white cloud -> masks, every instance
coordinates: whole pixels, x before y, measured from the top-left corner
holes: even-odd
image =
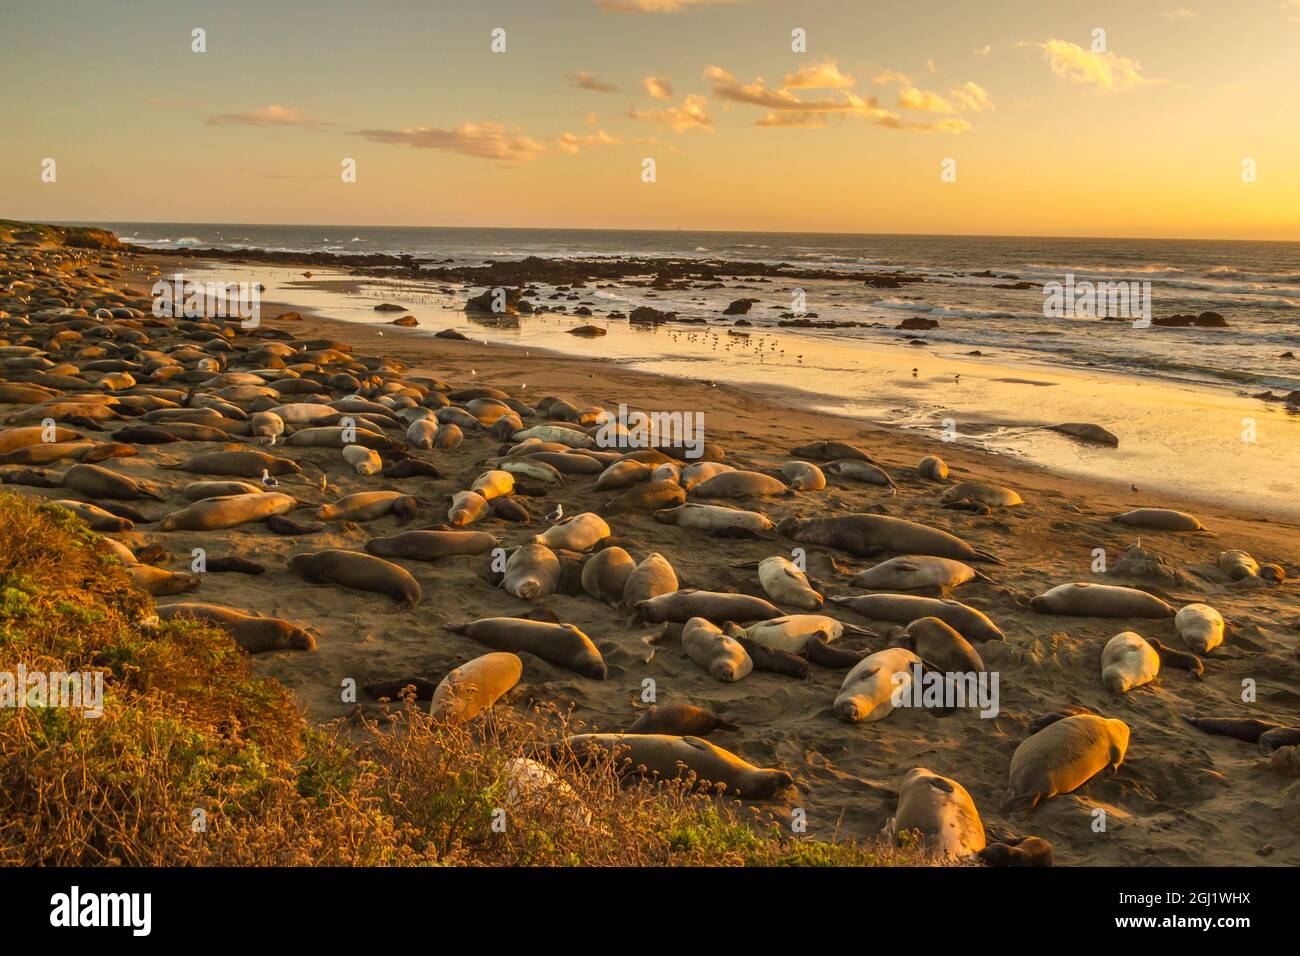
[[[1134,60],[1118,56],[1110,52],[1098,53],[1087,50],[1069,41],[1053,38],[1039,44],[1027,44],[1041,48],[1054,73],[1063,78],[1090,85],[1103,92],[1126,92],[1142,86],[1161,84],[1165,81],[1144,78],[1140,63]]]

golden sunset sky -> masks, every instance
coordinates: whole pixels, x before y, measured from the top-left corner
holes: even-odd
[[[5,119],[0,161],[0,217],[63,221],[140,221],[621,228],[1278,239],[1300,239],[1300,0],[983,0],[520,0],[233,2],[51,0],[0,6],[0,77]],[[342,163],[356,161],[357,182],[342,182]],[[656,182],[641,181],[645,159],[655,160]],[[41,181],[45,159],[55,160],[55,182]],[[944,160],[955,160],[956,182],[943,182]],[[806,53],[791,49],[795,30],[806,34]],[[193,52],[195,29],[205,31],[206,52]],[[1242,181],[1245,161],[1254,161],[1256,182]],[[492,49],[495,29],[504,30],[504,53]]]

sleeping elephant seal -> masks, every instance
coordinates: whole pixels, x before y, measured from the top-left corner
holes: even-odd
[[[1005,637],[997,625],[982,612],[958,601],[901,594],[871,594],[852,597],[832,597],[832,602],[849,608],[869,619],[907,624],[924,617],[936,618],[953,628],[969,641],[1004,641]]]
[[[195,531],[233,528],[248,522],[262,521],[274,515],[283,515],[297,507],[297,501],[291,496],[275,492],[258,492],[202,499],[164,517],[158,525],[159,531]]]
[[[146,564],[137,563],[127,568],[134,586],[156,597],[180,594],[194,589],[200,586],[201,580],[197,574],[186,572],[173,572]]]
[[[703,737],[718,729],[734,731],[739,729],[736,725],[707,710],[687,704],[652,705],[627,729],[626,734],[650,734]]]
[[[1126,631],[1112,637],[1104,647],[1101,657],[1101,674],[1103,686],[1114,692],[1123,693],[1154,680],[1160,669],[1160,658],[1156,650],[1136,632]]]
[[[894,708],[895,692],[906,696],[912,683],[913,668],[921,665],[920,658],[906,648],[889,648],[867,656],[847,674],[833,704],[834,713],[843,721],[852,723],[877,721],[889,715]]]
[[[458,555],[476,555],[484,553],[498,546],[499,542],[495,536],[485,532],[418,530],[403,532],[395,535],[373,538],[365,544],[366,552],[382,557],[395,557],[423,561],[432,561],[444,557]]]
[[[300,473],[301,469],[296,462],[256,451],[222,451],[197,455],[176,466],[176,470],[202,474],[209,474],[240,478],[261,478],[264,473],[271,476]]]
[[[1111,520],[1128,526],[1178,532],[1204,531],[1203,524],[1194,516],[1184,512],[1169,509],[1149,508],[1140,508],[1112,517]]]
[[[806,651],[808,642],[814,639],[826,642],[836,641],[847,632],[858,636],[877,637],[873,631],[850,624],[845,624],[826,615],[786,615],[761,621],[743,629],[744,636],[749,640],[774,650],[792,654],[800,654]]]
[[[1122,720],[1105,718],[1091,714],[1080,714],[1056,721],[1021,743],[1013,755],[1009,775],[1009,789],[1001,807],[1004,814],[1019,809],[1033,810],[1041,799],[1072,792],[1106,768],[1118,769],[1125,757],[1129,741],[1129,728]]]
[[[840,459],[855,459],[868,462],[875,463],[874,459],[862,449],[854,445],[835,441],[820,441],[792,449],[791,453],[797,456],[808,458],[819,461],[830,461]]]
[[[765,600],[748,595],[694,590],[680,590],[637,602],[633,609],[634,614],[645,623],[685,622],[697,616],[718,624],[730,621],[741,623],[783,616],[781,610]]]
[[[289,560],[289,569],[314,583],[330,583],[353,589],[382,593],[407,606],[416,607],[422,599],[422,590],[415,578],[403,568],[393,563],[363,552],[332,549],[295,555]]]
[[[1072,583],[1057,586],[1030,601],[1030,608],[1038,613],[1076,616],[1109,617],[1167,618],[1175,615],[1175,609],[1163,600],[1144,591],[1127,587],[1086,583]]]
[[[197,501],[209,498],[224,497],[243,494],[253,494],[263,492],[263,488],[249,482],[233,481],[200,481],[187,484],[181,490],[182,495],[189,501]]]
[[[510,652],[493,652],[474,659],[450,671],[438,685],[433,695],[429,713],[434,717],[456,723],[471,720],[490,709],[496,701],[513,688],[521,678],[523,665],[519,657]]]
[[[1278,727],[1270,729],[1261,734],[1258,740],[1258,745],[1262,754],[1269,755],[1279,748],[1285,746],[1300,746],[1300,726],[1293,727]]]
[[[99,532],[118,532],[130,530],[134,527],[134,522],[129,519],[120,517],[89,503],[72,500],[54,500],[48,504],[64,508],[72,512],[80,519],[86,523],[91,530]]]
[[[1234,718],[1196,717],[1184,714],[1183,719],[1204,732],[1216,735],[1225,735],[1244,742],[1257,742],[1263,734],[1282,727],[1280,723],[1253,718]]]
[[[594,599],[613,606],[621,601],[628,581],[638,565],[622,547],[613,546],[601,550],[584,562],[581,575],[581,583],[584,591]]]
[[[1154,638],[1145,638],[1146,642],[1157,652],[1161,668],[1168,667],[1187,670],[1194,678],[1204,680],[1204,666],[1202,660],[1194,654],[1177,650],[1166,645]]]
[[[684,624],[680,643],[687,656],[717,680],[730,683],[741,680],[752,672],[754,665],[747,652],[735,639],[724,634],[722,630],[704,618],[692,618]]]
[[[709,532],[721,536],[754,537],[774,527],[770,519],[760,513],[721,506],[688,503],[677,507],[654,512],[654,518],[660,522]]]
[[[798,491],[815,491],[824,489],[826,485],[825,475],[821,469],[812,463],[801,461],[790,461],[781,465],[779,470],[784,479],[789,483],[790,487]]]
[[[417,501],[412,496],[396,491],[373,491],[350,494],[324,505],[316,511],[315,517],[322,521],[344,521],[365,522],[393,513],[408,520],[414,513]]]
[[[898,842],[906,831],[920,831],[922,847],[937,851],[944,856],[959,859],[978,853],[986,846],[986,835],[977,809],[967,790],[958,782],[919,767],[911,770],[904,777],[895,814],[885,825],[882,834],[888,842]]]
[[[1239,581],[1247,578],[1258,577],[1260,573],[1260,565],[1248,552],[1241,550],[1231,550],[1220,553],[1216,560],[1218,567],[1233,581]]]
[[[449,628],[452,632],[466,635],[497,650],[531,653],[544,660],[598,680],[605,680],[607,669],[601,654],[589,637],[572,624],[560,624],[521,618],[497,617],[481,619]]]
[[[979,654],[963,636],[943,621],[935,617],[925,617],[914,621],[908,625],[905,632],[913,650],[920,658],[933,664],[941,671],[952,673],[980,673],[985,671],[985,666]]]
[[[747,799],[768,798],[794,782],[788,772],[756,767],[734,754],[697,737],[653,734],[584,734],[567,738],[561,746],[571,751],[580,761],[592,757],[597,749],[614,755],[617,764],[625,775],[641,775],[660,780],[685,779],[693,775],[692,785],[697,788],[721,788],[726,794]]]
[[[642,511],[656,512],[683,505],[686,500],[686,492],[676,481],[669,479],[661,479],[639,485],[607,501],[600,509],[600,513],[606,517],[629,512]]]
[[[1175,627],[1187,646],[1199,654],[1207,654],[1223,642],[1225,630],[1224,620],[1218,611],[1208,605],[1199,603],[1184,606],[1175,616]]]
[[[949,477],[949,469],[945,462],[937,456],[927,456],[921,460],[917,467],[917,472],[919,476],[927,480],[939,482],[944,481]]]
[[[891,558],[858,573],[849,581],[852,586],[868,590],[897,591],[930,591],[944,594],[983,575],[961,561],[941,557],[908,555]]]
[[[1049,841],[1035,836],[1029,836],[1002,843],[989,844],[977,854],[979,860],[987,867],[1051,867],[1054,862],[1054,849]]]
[[[488,502],[474,491],[459,491],[453,494],[451,506],[448,512],[448,523],[453,527],[463,527],[473,523],[488,513],[489,509]]]
[[[234,609],[199,603],[178,603],[158,606],[156,610],[159,617],[165,621],[178,617],[190,617],[220,627],[228,633],[240,647],[251,653],[283,649],[314,650],[317,642],[312,634],[303,628],[281,619],[251,615]]]
[[[553,551],[543,545],[531,544],[517,547],[507,560],[501,586],[506,592],[519,599],[529,601],[555,592],[561,578],[561,563]]]
[[[1006,487],[983,482],[963,482],[949,488],[941,495],[940,500],[944,507],[957,508],[972,508],[989,510],[1024,506],[1024,502],[1018,492]]]
[[[551,548],[579,552],[588,552],[600,541],[610,536],[611,530],[606,522],[599,516],[593,513],[587,512],[566,519],[533,538],[533,542]]]
[[[76,464],[63,474],[62,486],[94,499],[133,500],[148,498],[161,501],[164,497],[152,483],[138,481],[94,464]]]
[[[794,489],[778,479],[758,472],[748,471],[728,471],[717,475],[702,482],[691,489],[691,496],[697,498],[735,498],[755,496],[786,495],[795,493]]]
[[[774,556],[762,560],[758,566],[758,578],[763,589],[775,603],[803,610],[814,611],[822,608],[823,598],[811,585],[805,573],[784,557]]]
[[[626,580],[621,601],[622,608],[630,610],[642,601],[677,591],[680,583],[670,563],[658,552],[651,554],[637,564]]]
[[[951,558],[962,561],[1001,562],[996,557],[975,549],[962,539],[941,530],[903,519],[873,514],[847,514],[836,516],[806,519],[795,517],[784,518],[775,526],[778,532],[797,541],[833,547],[861,557],[870,557],[883,552],[926,555]]]

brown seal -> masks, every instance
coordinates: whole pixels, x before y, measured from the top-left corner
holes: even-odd
[[[1044,839],[1032,835],[1002,843],[989,844],[977,854],[978,859],[988,867],[1051,867],[1054,861],[1054,851],[1051,843]]]
[[[239,646],[251,653],[284,649],[315,650],[316,642],[312,634],[303,628],[281,619],[255,616],[233,609],[202,603],[179,603],[158,606],[156,610],[161,620],[168,621],[178,617],[190,617],[219,627],[228,632]]]
[[[738,726],[707,710],[688,704],[651,705],[627,730],[627,734],[659,734],[704,737],[716,730],[739,730]]]
[[[417,606],[422,599],[422,589],[414,577],[403,568],[393,563],[363,552],[333,549],[295,555],[289,560],[289,569],[315,583],[330,583],[353,589],[383,593],[400,603],[412,607]]]

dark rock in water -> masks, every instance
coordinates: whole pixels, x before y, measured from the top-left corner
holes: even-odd
[[[655,325],[670,321],[676,317],[676,313],[658,310],[650,307],[643,306],[633,309],[629,317],[630,324]]]
[[[1018,281],[1013,283],[997,284],[993,285],[993,288],[1011,290],[1024,290],[1033,289],[1037,287],[1034,283],[1025,281]]]
[[[743,315],[748,313],[757,300],[751,299],[738,299],[730,303],[724,311],[723,315]]]
[[[418,326],[418,322],[414,316],[408,315],[397,319],[391,320],[388,324],[404,327],[413,327]]]
[[[586,337],[597,337],[606,335],[608,331],[603,328],[592,325],[586,325],[567,330],[568,334]]]
[[[400,312],[406,311],[404,307],[390,303],[382,303],[375,306],[373,310],[378,311],[391,312],[395,311]]]
[[[939,327],[939,321],[922,317],[913,316],[906,318],[894,328],[901,330],[925,330],[934,329]]]
[[[468,340],[468,337],[456,330],[448,328],[441,331],[435,334],[435,337],[458,340]]]
[[[487,289],[479,295],[470,297],[465,304],[464,311],[468,313],[485,313],[499,315],[516,315],[520,313],[524,292],[519,288],[496,287]],[[533,311],[530,305],[526,311]]]
[[[737,319],[733,324],[734,326],[743,327],[749,327],[753,325],[749,320],[743,319]]]
[[[1295,357],[1294,353],[1289,350],[1282,353],[1277,357],[1281,358],[1290,359],[1294,359]]]
[[[1153,325],[1163,327],[1188,327],[1227,328],[1228,324],[1223,316],[1216,312],[1203,312],[1197,316],[1177,314],[1173,316],[1156,318],[1151,321]]]
[[[1085,442],[1112,447],[1119,447],[1119,438],[1101,426],[1090,423],[1064,423],[1048,427],[1049,430],[1061,433]]]

